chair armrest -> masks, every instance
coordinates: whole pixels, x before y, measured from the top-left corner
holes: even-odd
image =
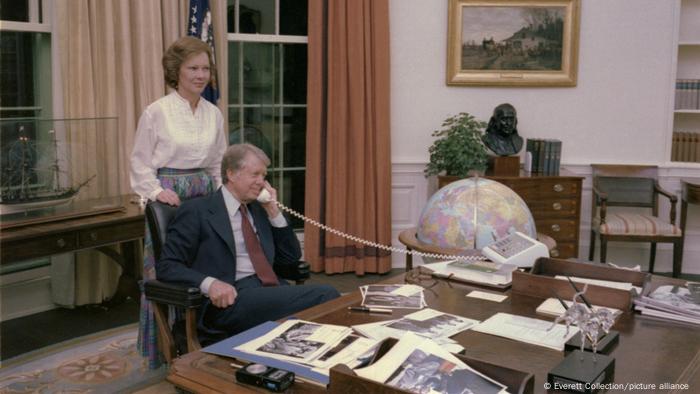
[[[297,265],[275,265],[274,270],[279,276],[285,279],[293,280],[300,284],[310,277],[310,268],[309,264],[303,261],[299,261]]]
[[[607,202],[608,196],[609,195],[605,192],[599,189],[594,185],[593,187],[592,185],[592,191],[594,194],[594,196],[601,200],[601,204],[603,201]]]
[[[664,189],[656,182],[654,185],[654,190],[655,192],[665,196],[669,199],[671,203],[675,203],[678,201],[678,197],[675,195]]]
[[[147,300],[174,306],[186,308],[198,308],[203,303],[203,296],[198,288],[180,284],[166,283],[156,280],[150,280],[144,282],[144,288],[145,296]]]
[[[591,188],[594,196],[594,202],[599,202],[600,209],[599,213],[600,219],[600,223],[603,224],[606,222],[607,206],[608,193],[599,190],[595,185]],[[595,204],[592,208],[592,216],[595,217]]]
[[[654,191],[659,194],[663,195],[669,199],[671,206],[669,217],[670,223],[675,226],[676,214],[676,206],[678,199],[676,195],[671,193],[664,189],[656,181],[654,184]]]

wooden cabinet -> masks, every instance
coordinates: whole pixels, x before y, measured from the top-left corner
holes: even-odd
[[[556,240],[558,246],[551,253],[553,257],[565,258],[578,257],[582,185],[583,177],[562,171],[559,176],[532,174],[523,172],[520,176],[506,177],[486,177],[502,183],[514,190],[527,204],[533,216],[538,233],[546,234]],[[457,177],[439,177],[439,188],[461,178]]]

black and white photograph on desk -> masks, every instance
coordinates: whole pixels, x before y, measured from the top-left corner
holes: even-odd
[[[385,324],[385,326],[396,330],[413,332],[422,336],[431,338],[448,337],[467,329],[478,323],[478,321],[433,310],[428,308],[408,315],[398,320]]]
[[[363,296],[363,300],[362,305],[366,307],[391,308],[416,309],[420,309],[426,306],[423,293],[423,288],[415,285],[371,285],[359,287]]]
[[[416,393],[485,394],[494,394],[502,392],[502,387],[485,379],[471,370],[458,368],[456,364],[434,355],[428,354],[420,350],[415,350],[392,374],[385,383],[391,386]]]
[[[326,344],[320,342],[307,340],[303,339],[312,335],[319,325],[302,323],[297,323],[279,336],[274,338],[257,350],[268,353],[278,354],[301,359],[305,359],[311,354],[317,351]]]

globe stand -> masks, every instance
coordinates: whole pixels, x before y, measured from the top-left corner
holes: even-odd
[[[488,161],[488,165],[486,175],[493,176],[519,176],[520,170],[520,165],[519,156],[489,156]]]

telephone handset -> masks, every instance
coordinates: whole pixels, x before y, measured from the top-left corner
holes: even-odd
[[[430,253],[419,252],[414,250],[410,250],[392,247],[365,240],[355,236],[344,233],[338,230],[334,229],[307,217],[302,214],[297,212],[277,201],[272,200],[270,192],[267,189],[263,188],[257,198],[257,201],[264,204],[272,201],[276,203],[279,208],[300,219],[335,235],[351,240],[355,242],[387,251],[400,253],[445,260],[468,260],[473,261],[484,260],[483,256],[475,255],[464,256],[458,255],[449,255]]]
[[[257,198],[257,201],[264,204],[265,203],[267,203],[271,201],[271,195],[269,191],[267,189],[263,188]]]

